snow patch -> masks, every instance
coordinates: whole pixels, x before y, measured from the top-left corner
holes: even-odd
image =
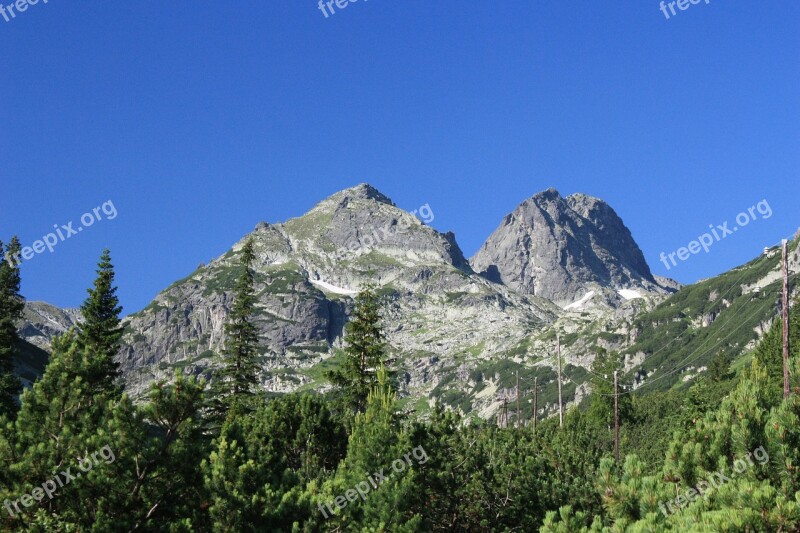
[[[629,289],[623,289],[618,291],[617,291],[619,295],[623,297],[625,300],[629,300],[638,298],[642,298],[642,295],[638,291]]]
[[[595,291],[590,291],[585,294],[581,299],[566,306],[564,309],[577,309],[583,306],[587,302],[595,295]]]
[[[322,288],[332,293],[344,295],[355,295],[359,291],[356,291],[336,286],[321,280],[308,280],[313,284]]]

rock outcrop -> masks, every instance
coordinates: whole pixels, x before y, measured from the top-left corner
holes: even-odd
[[[564,198],[554,189],[548,189],[525,201],[506,217],[470,261],[473,268],[488,279],[505,285],[523,294],[544,297],[564,307],[574,303],[588,304],[591,297],[613,307],[636,293],[651,293],[662,294],[667,291],[653,277],[641,251],[621,219],[609,205],[601,200],[584,194],[575,194]]]

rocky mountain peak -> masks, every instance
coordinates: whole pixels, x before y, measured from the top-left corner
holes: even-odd
[[[520,292],[545,297],[563,306],[584,298],[590,292],[608,288],[612,297],[605,302],[612,304],[623,301],[624,297],[615,295],[620,291],[663,292],[653,277],[640,249],[622,220],[606,202],[582,193],[562,197],[556,189],[550,188],[535,195],[523,202],[508,215],[471,260],[472,267],[491,280],[503,283]]]
[[[567,207],[564,199],[559,192],[554,188],[549,188],[544,191],[538,193],[524,201],[511,213],[511,218],[517,218],[524,217],[526,213],[533,209],[549,212],[552,215],[557,215]]]
[[[331,196],[329,200],[345,201],[352,200],[371,200],[392,206],[395,206],[394,202],[387,196],[382,193],[375,187],[367,183],[362,183],[352,187],[348,188],[338,192]]]
[[[596,233],[601,245],[607,249],[617,251],[619,259],[625,262],[627,267],[649,282],[656,282],[640,249],[636,243],[630,231],[612,207],[603,200],[581,193],[577,193],[569,196],[566,201],[571,209],[593,224],[596,229]]]
[[[530,200],[537,201],[556,201],[562,198],[558,190],[552,187],[535,194]]]

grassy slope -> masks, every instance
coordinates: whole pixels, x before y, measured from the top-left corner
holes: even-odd
[[[755,329],[776,315],[776,300],[781,284],[779,280],[763,288],[759,294],[743,293],[742,286],[750,285],[780,266],[780,252],[771,257],[761,256],[740,267],[710,279],[685,287],[652,310],[641,315],[633,323],[639,333],[636,341],[625,353],[645,352],[646,359],[639,369],[648,374],[646,389],[661,391],[682,385],[682,372],[690,367],[697,368],[706,365],[719,350],[725,351],[735,366],[741,366],[742,359],[749,357],[749,348],[757,337]],[[700,317],[715,317],[708,327],[697,326]],[[799,243],[796,239],[790,246],[793,251]]]

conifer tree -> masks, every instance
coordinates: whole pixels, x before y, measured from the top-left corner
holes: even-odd
[[[152,386],[150,403],[139,408],[126,396],[98,398],[91,380],[96,375],[99,358],[71,331],[53,341],[53,353],[42,378],[22,394],[19,415],[16,421],[0,428],[0,462],[3,474],[0,478],[0,501],[3,505],[0,521],[1,531],[188,531],[201,502],[197,490],[199,483],[199,458],[207,452],[200,437],[198,411],[204,385],[178,376],[171,386],[161,382]],[[41,498],[41,486],[51,479],[52,497]],[[38,500],[23,495],[32,493]]]
[[[95,366],[96,374],[87,377],[99,391],[111,391],[119,374],[118,364],[113,360],[120,348],[120,341],[123,329],[120,325],[120,315],[122,308],[119,303],[114,284],[115,273],[109,250],[104,248],[98,266],[97,275],[92,288],[87,290],[88,296],[80,308],[84,321],[81,326],[80,342],[99,360]]]
[[[20,340],[17,331],[16,323],[21,318],[24,307],[24,301],[19,292],[20,288],[20,273],[19,266],[12,263],[12,261],[3,259],[0,263],[0,413],[13,418],[17,410],[16,395],[21,391],[21,384],[14,372],[13,358]],[[20,244],[17,238],[13,237],[3,253],[3,245],[0,241],[0,256],[10,258],[16,256],[20,250]]]
[[[345,342],[345,359],[340,368],[327,374],[328,379],[338,390],[345,405],[354,412],[363,412],[368,394],[377,382],[376,373],[378,368],[385,363],[386,353],[385,336],[381,325],[380,300],[373,286],[367,285],[356,297],[353,315],[346,327]]]
[[[724,350],[719,350],[708,365],[707,374],[708,379],[714,382],[719,382],[729,378],[730,376],[730,358]]]
[[[242,247],[240,258],[241,273],[236,282],[234,290],[234,301],[228,321],[225,326],[227,337],[223,355],[223,365],[218,374],[214,389],[214,411],[224,417],[231,408],[243,408],[247,410],[254,406],[250,405],[255,397],[258,383],[259,364],[257,359],[258,353],[258,331],[253,319],[256,312],[255,277],[252,267],[255,260],[254,242],[251,236]]]
[[[397,398],[386,369],[380,364],[375,370],[375,384],[368,394],[363,412],[356,414],[345,458],[333,479],[324,484],[318,497],[316,518],[325,517],[324,526],[318,526],[318,530],[349,530],[349,523],[368,527],[375,531],[387,531],[408,532],[430,530],[420,527],[421,517],[411,509],[417,499],[416,474],[420,467],[418,461],[408,458],[400,469],[397,464],[404,462],[403,456],[411,451],[413,447],[396,414],[397,408]],[[357,487],[359,483],[372,489],[363,500],[357,499],[339,511],[334,504],[336,495],[347,493],[347,489]],[[366,479],[373,479],[376,488],[369,487]],[[384,480],[375,472],[386,473]],[[425,452],[423,447],[417,452]]]
[[[598,491],[602,495],[606,514],[602,517],[596,516],[590,531],[622,531],[799,531],[800,525],[800,472],[798,468],[800,439],[797,421],[800,417],[800,400],[796,394],[785,400],[775,393],[775,374],[756,357],[749,368],[745,369],[732,393],[684,431],[675,433],[661,471],[653,475],[644,475],[645,466],[636,455],[627,456],[622,472],[618,473],[610,460],[602,460],[598,477]],[[572,531],[589,531],[589,516],[565,506],[558,513],[550,512],[541,531],[548,532]],[[755,354],[775,358],[772,338],[762,339]],[[792,357],[792,376],[800,370],[800,361]]]
[[[277,398],[245,416],[228,416],[209,456],[201,465],[210,500],[209,514],[215,531],[293,531],[293,522],[305,522],[304,532],[322,528],[309,529],[308,520],[318,517],[319,513],[302,491],[304,485],[322,480],[335,471],[347,448],[347,442],[344,427],[336,421],[323,397],[309,394],[289,394]]]
[[[592,364],[592,375],[591,381],[592,393],[590,399],[590,405],[588,413],[590,420],[606,428],[613,428],[614,420],[614,398],[613,375],[615,370],[622,374],[624,369],[620,355],[616,352],[609,353],[601,348]],[[620,421],[624,422],[630,419],[632,415],[632,408],[631,395],[620,385],[619,396],[619,409]]]
[[[770,380],[769,391],[775,404],[783,395],[783,367],[782,344],[783,327],[782,320],[778,317],[756,347],[754,354],[754,359],[758,360],[760,364],[766,368]],[[789,334],[790,358],[796,358],[800,353],[800,314],[796,311],[797,306],[793,305],[790,314]],[[798,386],[798,377],[790,372],[790,382],[792,389]]]

